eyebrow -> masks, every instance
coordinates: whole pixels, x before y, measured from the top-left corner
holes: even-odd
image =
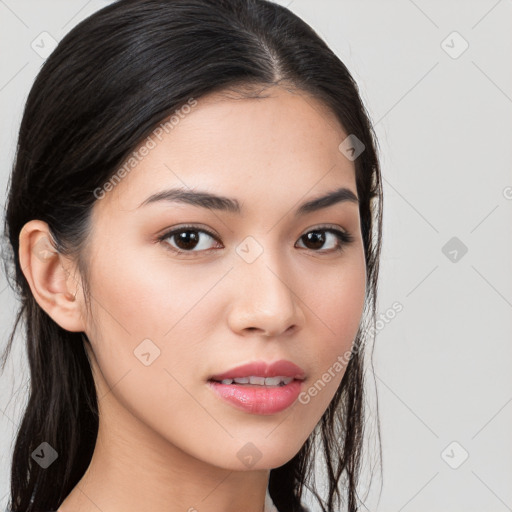
[[[150,196],[140,204],[138,208],[150,204],[161,201],[170,202],[176,202],[188,204],[199,207],[240,214],[241,212],[241,206],[237,199],[221,196],[204,191],[190,190],[186,190],[179,188],[175,188],[156,193]],[[338,203],[348,202],[359,204],[359,200],[352,190],[345,187],[341,187],[326,194],[303,203],[295,210],[295,216],[300,216],[323,209]]]

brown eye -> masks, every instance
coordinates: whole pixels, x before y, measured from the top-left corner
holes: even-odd
[[[353,238],[350,234],[340,230],[331,228],[318,228],[307,233],[300,237],[307,249],[317,252],[324,252],[341,251],[343,247],[353,241]],[[326,243],[330,246],[321,250]]]
[[[195,226],[181,226],[165,233],[157,239],[165,244],[166,248],[174,253],[182,255],[186,254],[195,255],[223,247],[217,236],[205,229],[202,229]],[[299,239],[302,243],[304,248],[320,254],[335,252],[339,252],[348,244],[353,241],[353,237],[347,232],[330,227],[321,227],[303,234]]]
[[[211,242],[212,240],[216,241],[217,239],[213,234],[205,230],[194,227],[187,227],[185,226],[166,233],[159,238],[159,240],[166,243],[172,251],[179,253],[186,253],[184,252],[194,253],[211,250]]]
[[[188,230],[184,231],[181,231],[174,234],[173,237],[175,237],[175,242],[179,250],[190,250],[194,249],[199,242],[201,237],[199,236],[197,231]]]
[[[321,249],[324,244],[326,239],[325,232],[321,231],[313,231],[301,237],[304,241],[305,245],[310,249],[318,250]]]

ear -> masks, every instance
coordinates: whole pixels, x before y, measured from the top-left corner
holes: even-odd
[[[27,280],[35,299],[41,308],[59,325],[66,330],[74,332],[86,331],[82,315],[83,296],[81,285],[75,277],[78,272],[71,260],[58,252],[56,248],[47,223],[39,220],[31,220],[24,225],[19,236],[19,257],[21,268]]]

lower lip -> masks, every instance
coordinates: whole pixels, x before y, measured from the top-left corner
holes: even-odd
[[[297,399],[300,393],[302,381],[298,380],[293,380],[288,384],[278,387],[225,384],[214,381],[207,381],[211,388],[222,398],[235,407],[246,412],[254,414],[268,415],[278,413],[290,407]]]

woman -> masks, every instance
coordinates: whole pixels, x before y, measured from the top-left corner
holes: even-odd
[[[368,331],[374,323],[381,235],[382,187],[374,134],[354,81],[344,65],[309,26],[285,8],[264,0],[121,0],[91,15],[66,35],[41,69],[26,103],[8,198],[5,225],[21,305],[4,359],[4,364],[18,323],[24,319],[31,376],[30,396],[13,452],[11,511],[211,511],[282,512],[307,510],[300,501],[307,485],[325,510],[358,510],[357,481],[363,436],[363,353]],[[328,480],[328,495],[320,497],[311,478],[319,448]]]

